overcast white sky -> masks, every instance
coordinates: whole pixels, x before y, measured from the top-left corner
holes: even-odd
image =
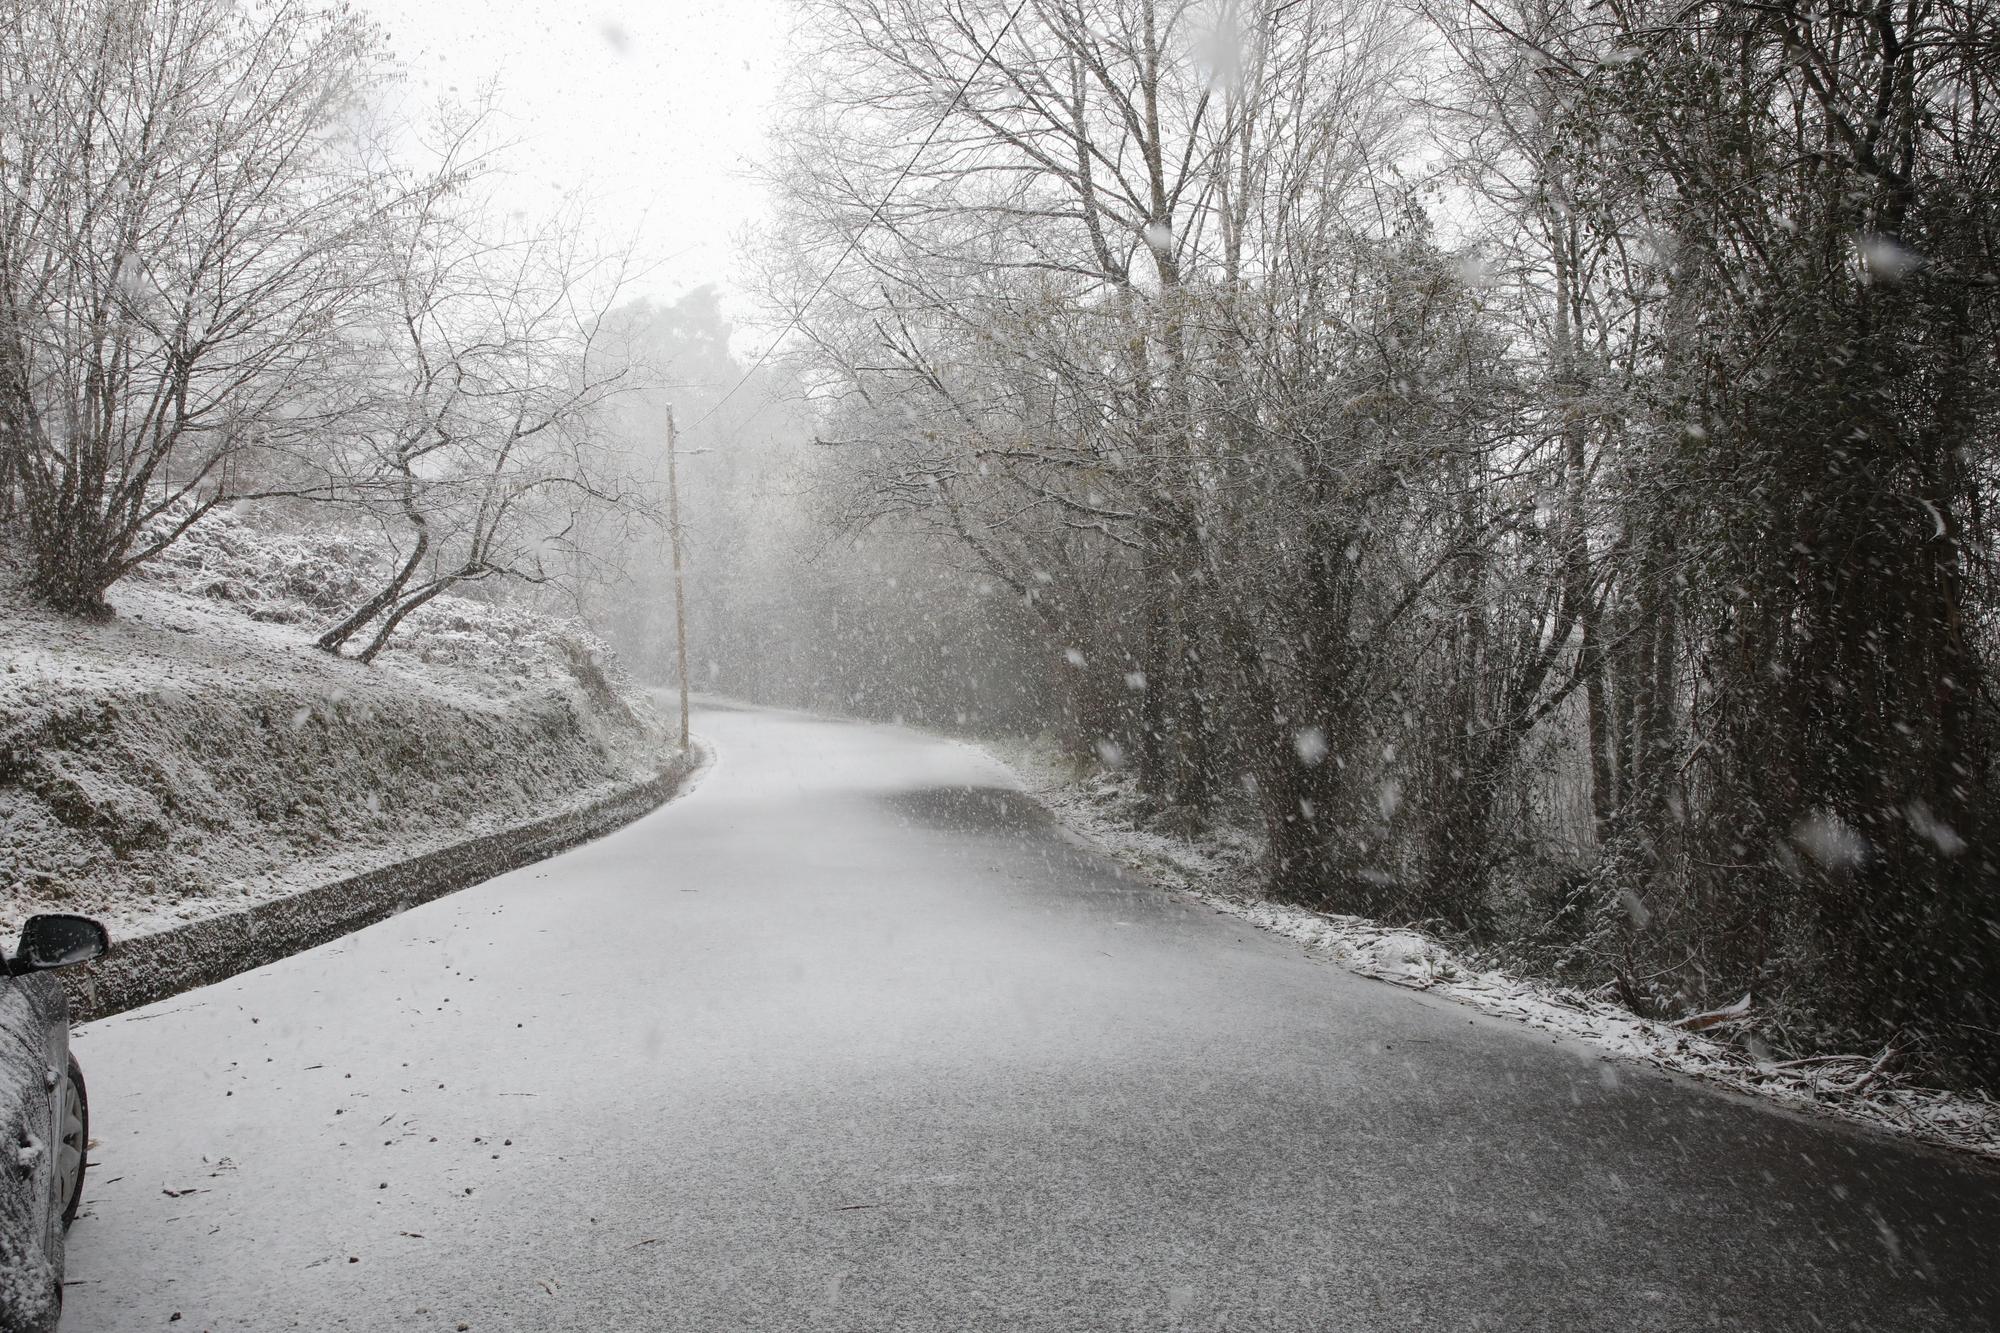
[[[596,220],[605,239],[621,242],[636,233],[640,253],[663,264],[644,290],[668,298],[702,282],[730,283],[736,238],[761,210],[760,193],[742,176],[746,162],[761,153],[768,110],[780,70],[790,11],[783,0],[632,0],[628,3],[563,3],[559,0],[362,0],[388,32],[424,100],[454,88],[469,95],[488,76],[500,80],[510,136],[523,141],[511,158],[530,206],[538,194],[583,186],[597,203]]]

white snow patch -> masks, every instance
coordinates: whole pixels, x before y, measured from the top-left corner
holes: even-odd
[[[1836,815],[1823,812],[1800,821],[1793,831],[1792,837],[1815,861],[1830,869],[1852,868],[1865,861],[1869,848],[1865,839]]]
[[[1856,237],[1856,247],[1864,265],[1864,270],[1872,282],[1897,283],[1914,274],[1927,262],[1925,256],[1903,246],[1892,238],[1881,234],[1869,233]]]

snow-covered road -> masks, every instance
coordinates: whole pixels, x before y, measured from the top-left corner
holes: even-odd
[[[711,707],[696,720],[721,757],[692,795],[605,839],[234,980],[91,1026],[79,1035],[100,1147],[72,1242],[66,1330],[584,1330],[1963,1329],[2000,1327],[1991,1267],[2000,1230],[2000,1178],[1977,1165],[1747,1105],[1424,996],[1359,978],[1206,907],[1140,884],[1063,838],[979,751],[899,730]]]

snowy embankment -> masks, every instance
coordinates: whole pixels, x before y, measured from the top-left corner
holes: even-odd
[[[0,865],[6,869],[0,932],[38,910],[90,913],[124,940],[236,911],[605,800],[659,774],[672,756],[649,707],[615,686],[586,635],[571,627],[462,599],[440,597],[408,622],[409,634],[369,666],[314,648],[314,633],[370,571],[347,538],[274,536],[224,516],[202,524],[145,574],[111,590],[112,619],[85,622],[52,615],[0,590]]]
[[[1270,901],[1259,894],[1255,847],[1248,840],[1217,837],[1197,842],[1139,828],[1120,812],[1128,805],[1126,788],[1112,776],[1081,782],[1051,750],[1031,743],[988,742],[982,747],[1017,774],[1025,790],[1072,830],[1148,878],[1200,897],[1218,910],[1294,940],[1361,975],[1435,994],[1584,1043],[1611,1057],[1635,1059],[1798,1110],[1822,1114],[2000,1160],[2000,1102],[1910,1085],[1885,1068],[1885,1060],[1856,1055],[1789,1061],[1762,1059],[1704,1033],[1733,1016],[1727,1013],[1694,1015],[1674,1023],[1641,1019],[1620,1006],[1555,984],[1471,967],[1429,934],[1349,916],[1329,915]]]

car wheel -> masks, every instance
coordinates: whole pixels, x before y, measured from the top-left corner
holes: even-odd
[[[57,1180],[62,1207],[61,1218],[65,1229],[73,1222],[81,1203],[89,1135],[89,1120],[86,1085],[78,1063],[71,1057],[61,1087],[61,1102],[59,1110],[59,1140],[57,1156]]]

